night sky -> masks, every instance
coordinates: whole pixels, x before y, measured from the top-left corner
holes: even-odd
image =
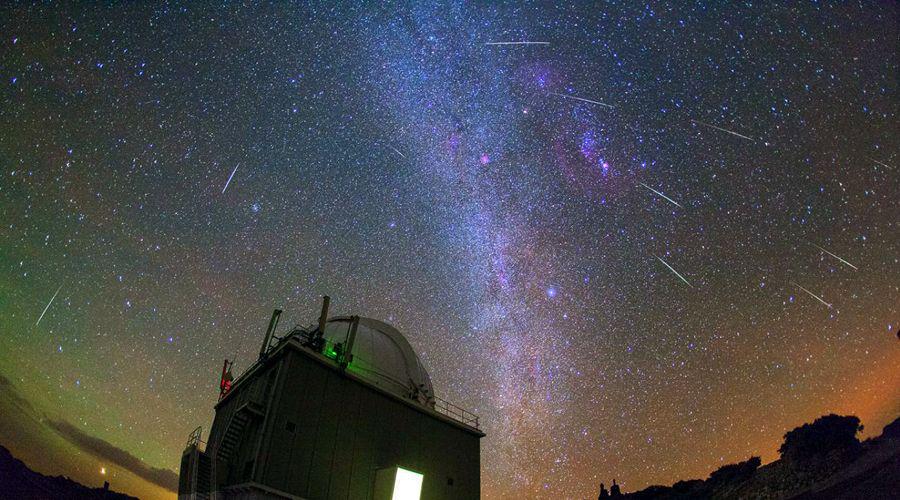
[[[648,4],[619,2],[567,6],[490,4],[311,6],[131,2],[109,7],[81,1],[78,5],[5,5],[0,9],[0,390],[6,410],[0,441],[36,469],[152,498],[166,496],[190,430],[211,423],[222,359],[234,359],[238,374],[253,362],[273,308],[283,308],[282,329],[315,320],[323,293],[332,296],[333,314],[358,314],[386,320],[403,331],[430,371],[437,395],[478,413],[483,424],[481,489],[485,498],[584,498],[615,477],[626,491],[698,476],[756,453],[771,461],[785,431],[830,411],[857,414],[872,435],[900,412],[900,238],[898,90],[898,4],[891,2]]]

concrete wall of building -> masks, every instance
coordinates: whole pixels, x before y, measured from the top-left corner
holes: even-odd
[[[398,466],[424,474],[422,498],[431,500],[452,499],[477,499],[480,495],[480,460],[478,435],[413,408],[320,363],[301,352],[286,348],[277,363],[280,367],[271,407],[262,432],[261,453],[257,459],[253,480],[290,494],[309,499],[370,499],[378,468]],[[250,447],[242,447],[238,461],[249,460]]]

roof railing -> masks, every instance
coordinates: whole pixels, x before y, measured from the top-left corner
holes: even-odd
[[[434,397],[435,403],[434,409],[438,412],[455,420],[463,424],[474,428],[480,430],[479,423],[479,417],[475,414],[461,407],[439,397]]]

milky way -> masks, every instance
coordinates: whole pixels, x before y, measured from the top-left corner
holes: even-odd
[[[481,442],[484,498],[587,497],[615,476],[626,490],[693,477],[757,453],[771,460],[784,431],[829,411],[858,414],[873,433],[900,411],[897,335],[900,275],[897,8],[893,2],[713,5],[613,3],[575,5],[244,6],[146,3],[111,6],[5,6],[0,9],[0,216],[0,370],[40,413],[125,450],[153,468],[176,470],[189,431],[210,423],[222,359],[234,359],[238,372],[252,363],[272,308],[285,309],[286,325],[314,320],[321,295],[331,295],[334,312],[383,318],[403,331],[429,368],[437,394],[479,414],[487,437]],[[100,457],[50,470],[98,482],[85,467],[117,471]],[[145,497],[165,494],[132,479],[123,471],[120,481]],[[13,450],[27,455],[26,446],[12,438]]]

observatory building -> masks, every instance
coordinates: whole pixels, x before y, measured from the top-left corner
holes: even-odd
[[[219,398],[206,444],[199,428],[192,433],[181,459],[178,499],[252,498],[377,500],[436,499],[477,499],[480,495],[480,430],[477,416],[435,396],[429,375],[403,335],[390,325],[374,319],[356,316],[328,317],[329,299],[325,297],[318,324],[308,327],[296,327],[280,338],[275,334],[281,311],[274,311],[257,361],[233,381],[228,360],[223,368]]]

